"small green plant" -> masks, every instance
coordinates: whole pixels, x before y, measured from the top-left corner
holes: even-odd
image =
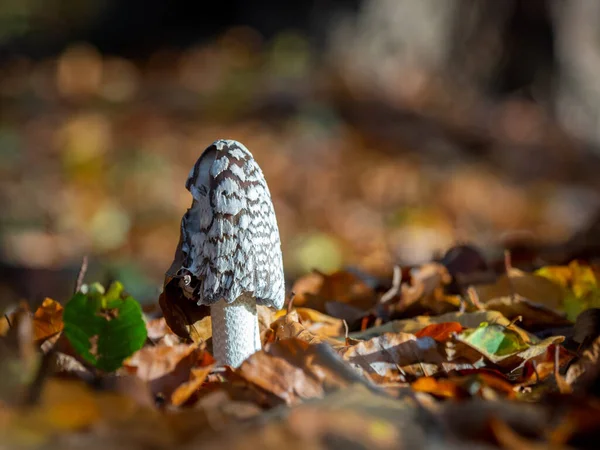
[[[113,282],[107,291],[98,283],[83,286],[80,292],[76,293],[65,307],[63,316],[64,326],[64,333],[73,347],[83,359],[99,369],[109,373],[121,367],[124,360],[142,347],[147,337],[147,332],[140,305],[135,299],[124,292],[123,285],[119,282]]]

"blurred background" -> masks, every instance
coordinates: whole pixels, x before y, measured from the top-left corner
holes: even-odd
[[[388,273],[394,264],[419,264],[435,257],[457,243],[474,243],[488,256],[500,255],[507,241],[525,241],[552,248],[578,236],[584,248],[592,244],[600,201],[600,2],[593,0],[272,0],[203,2],[155,0],[2,0],[0,10],[0,307],[22,297],[36,302],[48,295],[62,302],[69,298],[83,255],[90,255],[89,280],[119,278],[140,301],[155,302],[177,243],[181,217],[192,201],[184,186],[188,171],[208,144],[221,137],[240,140],[254,153],[270,186],[282,236],[286,275],[291,280],[315,267],[326,272],[351,264],[373,273]]]

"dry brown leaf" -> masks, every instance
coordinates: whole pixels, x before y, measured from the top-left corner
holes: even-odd
[[[411,274],[410,283],[403,283],[401,287],[402,294],[400,304],[394,305],[393,310],[400,312],[402,311],[408,314],[408,310],[413,311],[417,314],[427,311],[436,314],[442,314],[457,309],[459,305],[458,300],[451,296],[446,296],[443,288],[453,280],[446,267],[439,263],[431,262],[411,270]]]
[[[301,323],[297,310],[295,309],[288,312],[271,324],[271,329],[273,330],[274,338],[279,340],[291,338],[296,338],[312,344],[317,344],[322,342],[326,342],[335,347],[340,347],[344,345],[344,341],[340,341],[324,336],[322,337],[311,332]]]
[[[64,325],[62,319],[63,307],[57,302],[49,298],[46,298],[36,311],[33,318],[34,334],[34,338],[36,342],[40,342],[62,331]]]
[[[373,289],[369,286],[356,275],[346,271],[338,271],[328,275],[315,271],[297,280],[292,287],[292,291],[295,295],[294,300],[294,306],[302,306],[314,309],[321,312],[326,312],[326,302],[334,301],[349,304],[364,311],[368,310],[376,304],[376,297]]]
[[[453,376],[447,379],[436,379],[432,377],[424,377],[420,378],[410,385],[417,391],[429,393],[438,397],[451,398],[461,398],[473,396],[478,396],[488,400],[495,400],[500,396],[511,399],[515,397],[513,386],[500,373],[484,369],[476,369],[465,371],[467,375]]]
[[[378,327],[373,327],[361,332],[350,333],[351,337],[357,339],[368,339],[382,334],[386,332],[394,332],[415,333],[432,324],[436,324],[448,322],[457,322],[465,328],[477,328],[481,322],[496,323],[507,327],[511,322],[500,313],[495,311],[476,311],[478,312],[464,313],[457,312],[434,316],[418,316],[408,319],[392,321]]]
[[[562,303],[564,294],[561,286],[544,277],[531,274],[514,268],[510,268],[507,274],[501,275],[494,284],[480,285],[476,285],[475,288],[480,301],[485,304],[488,301],[503,297],[509,297],[517,294],[532,302],[542,304],[551,309],[558,309]]]
[[[346,386],[350,383],[347,374],[340,373],[323,359],[318,347],[296,338],[292,338],[274,342],[268,349],[257,352],[244,361],[236,373],[248,382],[273,395],[290,405],[309,398],[322,397],[326,392]]]
[[[570,366],[566,375],[566,382],[572,387],[574,392],[583,394],[593,390],[595,395],[600,394],[600,337],[597,337],[590,347],[583,354],[581,358]]]
[[[429,325],[422,329],[416,332],[415,335],[418,338],[429,336],[439,342],[443,342],[449,340],[454,333],[458,333],[462,331],[463,327],[460,323],[456,322],[445,322],[438,324],[433,324]]]
[[[160,317],[152,320],[148,320],[146,324],[148,338],[154,341],[160,340],[162,338],[166,335],[172,333],[171,329],[168,326],[164,317]]]
[[[214,367],[213,365],[209,365],[209,366],[191,369],[191,375],[190,380],[181,384],[171,395],[171,403],[175,406],[180,406],[187,402],[190,398],[201,386],[205,381],[208,375]]]
[[[524,364],[520,379],[521,379],[520,385],[525,386],[530,385],[546,379],[554,374],[556,353],[555,345],[549,345],[546,352],[528,360]],[[574,357],[574,355],[563,347],[559,345],[559,367],[561,368],[566,366]]]
[[[365,374],[368,378],[378,382],[386,382],[405,381],[405,374],[413,376],[433,375],[440,370],[445,359],[440,353],[435,340],[429,337],[418,339],[415,335],[406,333],[387,333],[339,351],[340,355],[354,367]]]
[[[191,369],[201,362],[210,364],[215,361],[203,350],[199,349],[196,344],[177,344],[172,346],[161,344],[156,346],[146,346],[127,359],[124,364],[125,369],[148,383],[151,392],[155,395],[161,395],[168,399],[182,383],[189,381]]]
[[[312,333],[324,337],[334,337],[343,336],[345,331],[343,320],[339,319],[309,308],[298,307],[294,309],[297,314],[300,321],[305,328]]]
[[[437,379],[430,376],[426,376],[417,379],[415,382],[411,383],[411,386],[415,391],[428,393],[437,396],[435,397],[452,398],[454,399],[468,396],[467,392],[458,384],[447,379]]]
[[[166,278],[163,290],[159,298],[159,304],[163,313],[166,322],[169,327],[174,333],[183,338],[191,340],[196,343],[205,342],[211,334],[210,313],[209,307],[205,306],[200,306],[184,297],[181,291],[171,278]]]
[[[551,327],[559,327],[572,325],[565,314],[549,307],[541,303],[537,303],[527,299],[519,295],[514,296],[493,298],[485,303],[485,309],[497,311],[510,320],[520,317],[521,319],[519,323],[522,328],[529,330],[534,330],[545,329]]]

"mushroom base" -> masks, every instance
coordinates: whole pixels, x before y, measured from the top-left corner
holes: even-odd
[[[243,296],[230,304],[222,300],[211,306],[212,334],[214,357],[219,363],[233,367],[237,367],[252,354],[261,349],[260,337],[257,316],[256,301],[251,297]]]

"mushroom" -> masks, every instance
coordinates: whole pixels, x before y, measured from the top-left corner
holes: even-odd
[[[248,356],[261,349],[256,304],[282,309],[285,296],[283,267],[279,232],[270,193],[261,169],[245,146],[235,140],[218,140],[205,150],[190,172],[186,184],[193,197],[192,205],[182,218],[180,243],[175,259],[183,261],[177,273],[184,296],[200,305],[209,305],[212,322],[213,353],[219,363],[237,368]]]

